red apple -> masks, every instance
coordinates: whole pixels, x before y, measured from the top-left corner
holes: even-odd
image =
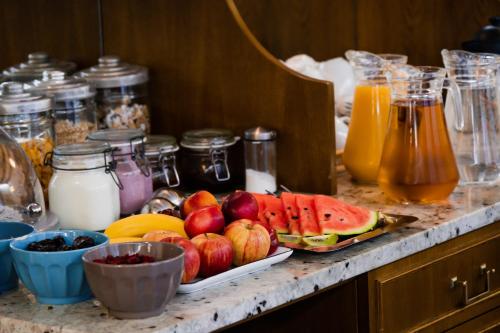
[[[279,240],[278,240],[276,231],[270,226],[270,224],[261,220],[257,220],[253,222],[261,225],[265,227],[269,234],[271,242],[270,246],[269,251],[266,256],[268,256],[274,253],[277,249],[279,245]]]
[[[209,277],[220,273],[226,271],[230,268],[233,257],[233,251],[230,240],[223,236],[212,233],[207,233],[205,234],[201,234],[193,238],[191,241],[197,249],[200,255],[200,275],[204,277]]]
[[[180,208],[181,210],[181,216],[185,218],[192,212],[205,207],[213,206],[217,206],[219,205],[217,200],[210,192],[202,190],[204,191],[198,191],[191,195],[183,201]]]
[[[184,228],[188,236],[191,238],[204,233],[222,233],[224,228],[224,217],[219,207],[217,206],[209,206],[192,212],[188,215],[185,221]]]
[[[268,232],[265,227],[250,220],[246,219],[240,219],[240,220],[233,222],[228,226],[226,227],[224,235],[232,242],[233,252],[233,264],[236,266],[240,266],[265,258],[269,252],[271,240]]]
[[[176,244],[180,246],[184,249],[184,266],[182,278],[182,283],[187,283],[194,279],[198,274],[200,267],[200,256],[197,249],[191,241],[183,238],[173,236],[175,237],[169,237],[161,240],[161,242],[172,243]]]
[[[237,220],[244,219],[255,220],[258,218],[259,208],[258,203],[254,196],[251,193],[243,191],[236,191],[228,196],[222,203],[222,210],[227,224]]]

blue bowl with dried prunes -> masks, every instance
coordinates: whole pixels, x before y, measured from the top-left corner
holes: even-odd
[[[110,240],[103,233],[80,230],[60,230],[34,233],[17,239],[11,242],[10,247],[15,268],[20,279],[27,289],[33,293],[39,303],[56,305],[77,303],[92,298],[92,293],[85,278],[82,257],[85,252],[91,249],[107,244]]]

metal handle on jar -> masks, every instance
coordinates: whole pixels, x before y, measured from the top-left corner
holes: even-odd
[[[167,183],[168,187],[175,187],[179,186],[180,182],[178,173],[176,167],[176,159],[175,154],[172,153],[168,154],[162,154],[160,158],[160,164],[165,178]]]
[[[443,87],[448,90],[451,94],[453,103],[453,107],[455,114],[455,129],[458,131],[464,131],[465,124],[463,112],[463,108],[460,90],[457,83],[453,80],[449,78],[445,78]]]
[[[216,178],[219,181],[226,181],[230,179],[230,172],[227,163],[227,149],[212,149],[210,153],[213,166]]]
[[[149,160],[146,158],[145,153],[144,137],[140,137],[132,138],[130,141],[130,147],[132,154],[132,160],[134,160],[137,166],[145,177],[149,177],[151,174]],[[141,141],[135,145],[135,150],[133,143],[135,141]]]
[[[462,281],[458,280],[458,276],[454,276],[451,280],[450,288],[453,289],[458,286],[461,286],[463,291],[463,296],[462,303],[464,306],[472,303],[482,298],[488,294],[491,290],[490,274],[495,273],[495,268],[487,269],[487,264],[482,264],[480,267],[480,274],[486,276],[486,286],[484,291],[473,297],[469,297],[468,283],[466,280]]]

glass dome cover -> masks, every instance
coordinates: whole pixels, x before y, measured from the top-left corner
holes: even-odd
[[[45,205],[41,186],[30,161],[19,144],[8,135],[4,130],[0,128],[0,164],[3,166],[0,169],[0,221],[16,221],[21,222],[34,223],[45,214]]]

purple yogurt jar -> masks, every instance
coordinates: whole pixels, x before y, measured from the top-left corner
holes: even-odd
[[[103,141],[108,142],[114,150],[114,157],[117,164],[115,173],[119,180],[120,186],[120,215],[129,215],[138,212],[143,207],[145,203],[151,199],[153,192],[153,179],[151,169],[147,160],[144,154],[144,140],[145,136],[143,131],[138,129],[109,129],[98,131],[90,134],[88,139],[95,141]]]

